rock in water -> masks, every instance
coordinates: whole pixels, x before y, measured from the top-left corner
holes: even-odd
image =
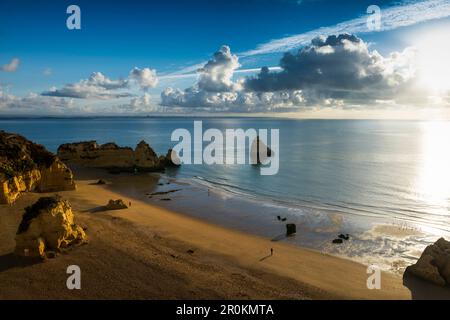
[[[160,161],[163,166],[168,167],[179,167],[181,164],[181,160],[175,150],[169,149],[166,155],[164,156],[160,156]]]
[[[100,179],[95,183],[98,185],[105,185],[106,183],[107,182],[102,179]]]
[[[439,238],[434,244],[427,247],[425,249],[418,261],[413,265],[406,268],[404,275],[413,275],[440,286],[450,285],[450,243],[443,238]]]
[[[343,240],[349,240],[349,234],[339,234],[338,237],[339,238]]]
[[[106,206],[106,209],[109,210],[114,210],[127,209],[128,207],[124,202],[122,199],[113,200],[111,199]]]
[[[74,215],[68,201],[62,200],[59,196],[53,197],[42,197],[34,204],[26,209],[16,235],[16,244],[15,253],[22,256],[46,258],[46,251],[57,252],[61,249],[73,244],[81,242],[86,239],[86,235],[83,229],[74,223]]]
[[[110,170],[117,173],[123,171],[129,172],[144,171],[161,171],[167,166],[171,165],[172,162],[169,156],[173,153],[171,149],[166,156],[158,156],[150,146],[145,141],[141,141],[134,150],[129,147],[121,147],[113,143],[107,143],[99,146],[96,141],[85,141],[87,142],[70,143],[59,146],[57,153],[60,158],[70,164],[76,164],[84,167],[101,168]]]
[[[19,135],[0,131],[0,204],[11,204],[19,197],[21,193],[29,191],[48,192],[71,190],[75,189],[72,171],[53,154],[45,149],[42,145],[36,144]]]
[[[273,151],[257,136],[255,140],[252,142],[250,155],[251,163],[253,164],[257,164],[259,165],[264,163],[267,159],[268,158],[272,157],[273,153]]]
[[[287,224],[286,225],[286,235],[289,236],[296,233],[296,225],[291,223]]]

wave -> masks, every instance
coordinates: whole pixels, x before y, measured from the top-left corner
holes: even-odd
[[[235,185],[231,184],[228,179],[222,178],[213,179],[197,175],[195,176],[186,178],[186,182],[206,188],[210,190],[214,193],[224,197],[234,197],[248,201],[264,207],[272,207],[279,210],[284,210],[295,215],[304,215],[307,213],[311,213],[327,215],[331,213],[336,213],[347,217],[366,218],[378,221],[381,219],[387,222],[398,222],[425,227],[429,232],[442,235],[450,233],[450,227],[445,217],[438,215],[434,215],[427,212],[408,208],[400,208],[393,206],[377,206],[346,202],[338,203],[321,202],[312,200],[293,200],[285,198],[276,198],[272,196],[258,194],[253,190]]]

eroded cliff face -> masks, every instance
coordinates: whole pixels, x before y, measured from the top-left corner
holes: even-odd
[[[69,202],[58,197],[44,197],[39,199],[36,203],[25,209],[25,213],[17,231],[15,254],[22,256],[46,258],[49,251],[56,255],[62,249],[74,244],[80,243],[86,240],[86,235],[83,229],[74,223],[74,215]]]
[[[35,144],[19,135],[0,131],[0,204],[10,204],[16,201],[21,193],[29,191],[48,192],[70,190],[75,190],[75,185],[71,170],[54,155],[48,151],[41,145]]]
[[[111,169],[117,169],[123,171],[132,171],[136,169],[140,171],[157,171],[162,170],[172,162],[165,156],[158,156],[150,146],[145,141],[141,141],[134,150],[128,147],[121,147],[113,143],[108,143],[101,145],[97,144],[96,141],[85,141],[87,142],[70,143],[61,145],[58,149],[58,156],[65,162],[85,167]]]

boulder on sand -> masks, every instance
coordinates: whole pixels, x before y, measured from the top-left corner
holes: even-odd
[[[86,240],[86,235],[83,229],[74,223],[74,215],[68,201],[64,200],[57,196],[52,197],[42,197],[33,205],[26,208],[15,238],[16,242],[15,254],[22,256],[46,258],[46,252],[57,252],[61,249]]]
[[[441,286],[450,285],[450,243],[443,238],[441,238],[433,244],[425,248],[425,249],[418,261],[413,265],[406,268],[404,276],[412,275]]]
[[[114,210],[127,209],[128,207],[124,202],[122,199],[113,200],[111,199],[105,207],[108,210]]]

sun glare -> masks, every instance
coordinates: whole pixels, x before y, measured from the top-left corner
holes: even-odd
[[[450,30],[444,30],[447,32],[440,31],[428,33],[421,37],[419,42],[416,44],[418,51],[418,70],[422,85],[434,95],[438,95],[446,93],[450,88],[450,43],[448,40],[448,36]]]
[[[432,206],[445,207],[449,206],[450,192],[450,150],[448,147],[448,142],[450,139],[450,123],[443,121],[423,122],[421,129],[422,133],[422,153],[421,164],[418,174],[418,178],[415,189],[419,197],[425,202]]]

